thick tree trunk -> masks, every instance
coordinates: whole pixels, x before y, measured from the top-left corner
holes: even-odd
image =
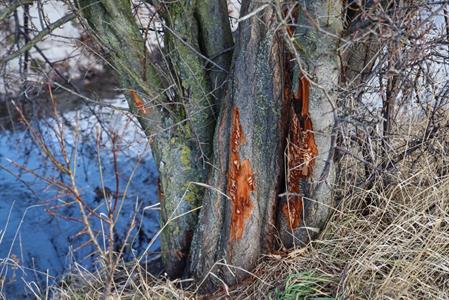
[[[303,1],[301,6],[296,37],[301,47],[301,58],[305,63],[302,76],[297,69],[292,75],[286,67],[288,56],[276,23],[276,13],[272,7],[267,7],[255,16],[240,24],[240,33],[234,60],[232,83],[222,109],[215,137],[214,167],[209,184],[213,187],[206,195],[192,246],[190,270],[196,278],[201,279],[213,273],[205,283],[206,289],[214,286],[214,277],[218,275],[227,283],[233,284],[247,275],[242,269],[251,270],[260,254],[271,250],[277,215],[278,227],[284,245],[304,244],[320,230],[332,211],[333,203],[331,189],[335,176],[332,162],[335,115],[334,106],[340,68],[336,51],[337,39],[343,26],[340,17],[341,5],[329,5],[327,1]],[[283,156],[288,131],[291,139],[298,140],[299,158],[288,164],[292,169],[309,169],[296,177],[284,176],[284,165]],[[253,1],[242,8],[243,14],[257,10],[262,4]],[[284,178],[288,192],[278,205],[278,193],[285,191]],[[301,116],[296,117],[295,105],[300,106]],[[314,16],[329,16],[319,22]],[[293,88],[295,93],[286,93],[285,88]],[[296,190],[301,195],[288,196]],[[297,125],[302,128],[296,131],[291,128]],[[298,88],[304,96],[296,95]],[[287,86],[292,79],[296,84]],[[289,152],[287,160],[291,159]]]
[[[205,182],[208,176],[213,134],[216,122],[216,101],[213,95],[209,78],[217,77],[217,73],[206,74],[206,63],[201,56],[202,52],[200,45],[202,32],[212,29],[197,21],[197,14],[196,7],[193,1],[180,1],[163,5],[163,15],[165,22],[165,48],[166,58],[170,61],[172,69],[172,75],[175,80],[178,98],[185,113],[179,121],[184,123],[188,131],[184,131],[183,135],[178,135],[175,140],[171,139],[169,143],[162,153],[166,153],[159,168],[161,185],[161,225],[163,229],[161,236],[161,247],[163,260],[167,273],[172,276],[177,276],[181,275],[185,267],[192,237],[197,219],[197,209],[201,204],[203,190],[191,182]],[[227,72],[229,62],[223,62],[222,71]],[[174,150],[178,145],[183,145],[178,156]],[[202,45],[207,48],[210,44]]]
[[[122,79],[122,87],[132,90],[129,99],[150,139],[161,180],[162,252],[167,273],[175,277],[183,272],[203,282],[203,289],[210,290],[223,282],[233,284],[244,278],[255,265],[260,254],[269,252],[274,246],[275,235],[279,233],[284,246],[303,245],[321,229],[332,211],[331,187],[335,177],[332,161],[334,106],[340,69],[336,48],[342,25],[339,1],[300,1],[296,3],[298,24],[294,36],[287,36],[280,22],[281,8],[274,4],[267,5],[259,1],[242,1],[241,16],[249,15],[239,24],[239,36],[233,52],[225,1],[190,0],[167,2],[152,1],[164,19],[165,44],[164,53],[175,84],[174,97],[163,96],[159,70],[155,66],[146,64],[148,55],[142,38],[132,18],[129,1],[81,0],[84,15],[110,53],[112,61]],[[292,62],[292,55],[288,48],[299,54],[295,61],[302,61],[301,68]],[[145,109],[151,105],[158,105],[164,109]],[[196,209],[201,207],[198,223]]]
[[[172,276],[178,276],[183,272],[197,218],[197,211],[203,196],[203,190],[191,182],[206,182],[209,169],[212,140],[216,119],[216,97],[223,93],[223,79],[228,73],[230,62],[230,54],[225,51],[232,47],[232,36],[228,22],[225,1],[210,3],[184,1],[165,5],[159,4],[165,20],[166,46],[164,50],[168,62],[161,68],[151,63],[149,54],[142,36],[131,12],[131,4],[129,0],[114,1],[104,0],[80,0],[80,10],[101,43],[107,49],[112,66],[116,69],[121,81],[122,88],[129,91],[128,101],[150,139],[153,154],[160,176],[161,226],[163,230],[161,236],[162,255],[167,273]],[[174,88],[169,91],[172,95],[168,96],[163,91],[161,76],[172,79]],[[199,54],[203,51],[212,58],[206,61]],[[212,23],[206,16],[216,19],[223,23]],[[205,67],[212,62],[208,72]]]
[[[212,188],[206,193],[191,251],[190,272],[200,280],[212,272],[221,277],[228,283],[235,283],[247,274],[239,269],[251,270],[260,254],[271,249],[275,227],[275,212],[277,196],[282,187],[283,154],[286,137],[288,102],[283,97],[283,76],[284,52],[282,40],[276,30],[276,14],[273,7],[267,7],[255,16],[239,24],[240,30],[233,59],[234,63],[231,74],[231,80],[227,95],[223,103],[215,134],[214,149],[214,165],[209,183]],[[263,4],[257,2],[246,2],[241,11],[242,16],[257,9]],[[212,281],[204,286],[213,286]]]

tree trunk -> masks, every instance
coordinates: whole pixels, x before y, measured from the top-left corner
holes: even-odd
[[[178,122],[185,122],[185,127],[189,129],[175,139],[171,138],[170,142],[162,152],[167,154],[160,161],[164,164],[159,167],[161,186],[161,224],[164,228],[161,235],[161,249],[166,272],[173,277],[181,275],[185,267],[192,237],[197,219],[197,209],[201,204],[203,192],[194,182],[206,182],[208,174],[212,147],[212,140],[216,122],[217,100],[214,96],[222,96],[222,86],[216,86],[217,81],[222,81],[229,68],[230,60],[226,55],[218,55],[216,60],[204,61],[201,55],[206,57],[215,55],[232,45],[231,32],[219,29],[208,21],[204,15],[215,16],[220,19],[227,13],[225,6],[208,3],[203,3],[191,1],[179,1],[164,5],[162,15],[165,21],[165,48],[166,58],[170,61],[172,70],[171,74],[175,81],[177,100],[182,103],[181,109],[185,112]],[[220,42],[211,40],[208,35],[223,37]],[[178,145],[183,145],[178,154],[173,151]],[[212,62],[212,69],[207,73],[206,66]]]
[[[112,1],[80,0],[80,9],[99,41],[106,49],[110,59],[117,72],[131,108],[136,114],[150,141],[153,154],[160,176],[159,193],[161,205],[161,249],[166,271],[170,276],[179,276],[183,271],[197,217],[197,211],[203,195],[203,190],[191,182],[206,182],[209,168],[212,140],[216,119],[216,97],[221,96],[223,88],[223,80],[229,70],[230,56],[225,50],[232,47],[232,37],[228,21],[225,0],[213,3],[198,1],[196,7],[189,1],[177,2],[161,7],[161,13],[165,18],[166,45],[165,50],[167,62],[159,67],[150,61],[150,57],[143,38],[132,15],[130,0]],[[212,57],[207,63],[214,63],[207,72],[205,61],[197,54],[201,52],[200,43],[205,55]],[[161,76],[176,88],[165,93],[167,86],[163,86]],[[223,22],[213,23],[206,16]]]
[[[332,161],[333,147],[334,106],[340,68],[336,49],[342,25],[340,1],[309,0],[282,7],[273,3],[268,5],[257,1],[242,1],[241,16],[249,15],[239,23],[238,37],[233,52],[225,1],[187,0],[169,2],[150,1],[159,11],[164,20],[165,44],[163,52],[176,88],[164,95],[160,69],[149,63],[144,41],[132,17],[129,1],[80,0],[83,14],[109,53],[111,61],[120,76],[123,88],[130,90],[129,102],[150,139],[154,156],[160,173],[162,242],[161,248],[167,273],[172,276],[193,275],[209,291],[223,282],[233,284],[244,278],[262,253],[267,253],[277,246],[274,239],[278,233],[284,246],[303,245],[319,232],[332,211],[331,187],[335,177]],[[287,27],[281,24],[283,11],[287,20],[297,19],[297,26]],[[149,105],[158,105],[158,109],[150,109]],[[200,208],[199,218],[196,212]]]
[[[333,158],[335,139],[334,127],[336,114],[335,110],[340,69],[340,63],[337,52],[338,39],[342,30],[342,21],[340,15],[342,9],[340,1],[299,1],[298,23],[295,32],[295,38],[301,62],[296,64],[293,69],[292,82],[293,106],[290,121],[287,173],[287,196],[281,199],[278,210],[279,230],[284,246],[303,245],[319,234],[335,205],[331,192],[335,177]]]
[[[231,266],[251,270],[260,254],[269,251],[273,245],[273,233],[275,229],[275,212],[278,192],[282,189],[283,172],[283,155],[287,129],[288,100],[283,98],[283,68],[285,53],[281,37],[276,31],[276,14],[273,7],[267,7],[255,16],[239,23],[239,35],[234,54],[229,88],[222,106],[214,141],[214,167],[208,184],[214,189],[209,189],[206,193],[191,251],[190,272],[198,279],[202,279],[210,272],[223,276],[227,283],[233,283],[241,279],[246,273]],[[241,9],[242,16],[263,6],[260,2],[248,2]],[[230,273],[224,264],[229,265],[235,276]],[[213,285],[211,281],[204,286]],[[218,262],[223,265],[214,266]]]
[[[328,5],[327,1],[304,1],[301,6],[298,17],[300,21],[296,37],[301,46],[306,76],[300,78],[299,71],[290,72],[288,57],[281,35],[277,29],[276,13],[272,7],[267,7],[254,17],[240,23],[240,33],[233,60],[232,81],[222,108],[214,144],[214,167],[209,184],[215,188],[207,192],[192,246],[190,271],[198,279],[202,279],[211,272],[232,285],[248,274],[240,269],[251,270],[260,254],[268,252],[273,246],[273,235],[277,227],[284,245],[304,244],[320,230],[329,216],[334,205],[331,193],[331,186],[335,176],[332,162],[333,146],[334,106],[340,68],[336,51],[337,41],[335,37],[341,31],[342,23],[339,17],[340,5]],[[284,154],[287,131],[291,139],[298,140],[299,158],[287,164],[293,169],[303,169],[310,164],[315,166],[296,177],[284,176]],[[258,9],[262,4],[253,2],[241,8],[243,15]],[[318,22],[318,28],[312,16],[327,15],[327,19]],[[214,277],[210,276],[203,285],[214,287]],[[278,194],[285,190],[284,182],[287,187],[287,196],[279,201]],[[296,117],[295,106],[299,106],[303,115]],[[291,130],[300,122],[301,130]],[[295,89],[294,93],[285,93],[288,88]],[[301,195],[289,196],[295,190]],[[289,80],[298,83],[288,85]]]

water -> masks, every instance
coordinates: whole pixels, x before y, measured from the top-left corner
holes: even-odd
[[[102,98],[102,105],[88,105],[66,93],[60,93],[56,96],[57,108],[55,114],[48,96],[33,100],[24,107],[27,122],[18,122],[20,116],[13,105],[0,108],[0,125],[4,128],[0,132],[0,294],[8,299],[33,298],[33,292],[43,295],[47,286],[56,283],[76,262],[91,270],[98,267],[97,256],[91,255],[95,250],[91,242],[86,245],[88,237],[83,231],[79,206],[73,193],[74,185],[79,191],[80,197],[91,214],[88,218],[93,230],[98,234],[97,240],[102,247],[107,247],[108,242],[103,233],[108,231],[106,223],[100,221],[98,216],[107,216],[107,205],[113,206],[115,197],[103,199],[103,187],[115,196],[118,181],[117,223],[114,234],[118,247],[123,243],[133,215],[137,224],[131,233],[130,246],[125,249],[125,258],[130,260],[142,254],[159,228],[159,219],[157,207],[157,173],[146,138],[142,133],[134,117],[126,112],[127,106],[124,97],[118,94]],[[73,182],[68,174],[63,174],[51,161],[48,152],[59,162],[64,162],[64,151],[74,173]],[[145,254],[152,256],[160,244],[156,242]]]

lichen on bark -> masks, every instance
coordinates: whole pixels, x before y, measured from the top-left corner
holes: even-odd
[[[335,38],[339,33],[339,1],[301,1],[295,35],[305,77],[301,78],[299,66],[285,69],[286,51],[279,27],[276,8],[258,1],[243,1],[241,15],[251,15],[240,22],[238,38],[233,55],[233,67],[230,71],[231,56],[227,46],[233,46],[230,31],[219,27],[228,22],[225,1],[186,0],[174,1],[155,1],[164,20],[166,70],[172,79],[170,97],[164,94],[157,68],[143,64],[147,54],[138,27],[133,23],[129,0],[121,0],[115,4],[107,0],[79,0],[91,4],[85,14],[110,53],[111,60],[121,77],[122,88],[135,92],[139,99],[130,95],[130,106],[139,111],[139,120],[151,140],[152,150],[160,175],[161,223],[161,248],[166,272],[173,277],[183,274],[192,275],[210,291],[223,282],[232,285],[248,275],[243,270],[252,270],[261,254],[271,251],[275,232],[279,230],[283,244],[288,247],[298,242],[305,243],[316,233],[309,228],[321,228],[333,206],[330,186],[333,182],[334,170],[332,164],[332,131],[334,123],[333,103],[335,99],[339,68],[335,47]],[[287,116],[291,116],[292,147],[288,151],[298,153],[289,168],[298,168],[297,177],[285,178],[283,161],[288,131]],[[285,191],[284,182],[296,188],[286,191],[305,195],[283,208],[277,195]],[[208,183],[209,189],[197,186],[193,182]],[[221,278],[216,281],[210,277],[210,271]],[[290,91],[286,91],[283,80],[289,81]],[[158,101],[158,109],[146,109],[153,105]],[[199,222],[197,224],[197,213],[200,206]],[[290,101],[300,102],[292,107]],[[332,17],[314,19],[324,15]],[[311,88],[305,88],[310,80]],[[224,24],[212,20],[222,20]]]
[[[165,11],[165,35],[167,39],[166,46],[163,50],[169,62],[164,69],[172,73],[171,78],[175,78],[175,89],[170,90],[176,94],[168,96],[164,93],[165,88],[162,84],[160,70],[148,59],[149,55],[145,42],[132,13],[130,0],[111,1],[107,0],[80,0],[79,7],[82,14],[106,51],[111,64],[119,76],[121,87],[129,92],[125,93],[129,104],[136,114],[145,132],[149,136],[152,150],[160,176],[161,225],[164,229],[161,235],[162,255],[167,273],[172,276],[178,276],[183,272],[193,230],[196,224],[198,207],[202,198],[203,190],[192,186],[191,182],[205,182],[207,177],[215,119],[215,113],[211,95],[209,80],[204,69],[205,63],[198,55],[198,33],[194,10],[194,2],[180,1],[170,4]],[[148,109],[156,104],[158,109]]]

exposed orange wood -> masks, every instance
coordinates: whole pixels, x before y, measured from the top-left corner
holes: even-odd
[[[295,229],[301,224],[303,207],[303,203],[301,186],[301,182],[312,175],[315,163],[315,159],[318,154],[318,150],[314,138],[313,127],[309,112],[310,83],[306,77],[302,76],[299,80],[298,89],[294,95],[291,108],[290,115],[288,154],[288,165],[287,187],[289,195],[282,208],[283,213],[287,219],[290,228]],[[294,106],[301,107],[299,115],[296,112]]]
[[[292,230],[300,225],[303,205],[301,196],[300,181],[303,175],[301,168],[301,138],[302,138],[300,122],[292,106],[290,114],[291,114],[289,133],[289,142],[287,150],[288,152],[288,160],[287,169],[288,167],[287,184],[288,192],[287,201],[283,204],[282,210],[288,221],[289,226]]]
[[[227,195],[231,198],[232,207],[231,211],[230,240],[232,241],[241,239],[243,235],[246,220],[251,216],[253,209],[253,205],[250,197],[250,193],[255,190],[255,185],[253,172],[249,160],[245,160],[241,161],[239,151],[241,144],[245,143],[245,138],[240,121],[240,117],[238,108],[234,106],[232,113],[231,135],[230,144],[230,156],[228,172],[227,189]]]
[[[307,118],[309,114],[309,94],[310,84],[308,80],[305,76],[302,76],[299,81],[299,87],[297,93],[298,100],[301,102],[301,115],[303,118]]]
[[[144,102],[135,90],[130,90],[130,95],[133,102],[137,109],[142,113],[146,115],[147,113],[148,115],[148,110],[145,106]]]

